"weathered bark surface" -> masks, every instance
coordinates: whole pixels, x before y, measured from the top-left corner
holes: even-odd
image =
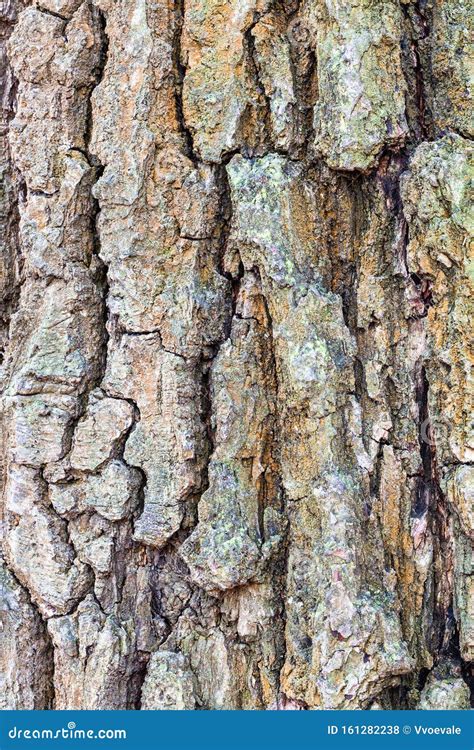
[[[1,303],[3,520],[1,708],[165,709],[468,708],[474,649],[474,536],[470,356],[472,265],[469,255],[473,224],[468,188],[472,164],[467,1],[353,0],[8,0],[0,4],[2,100],[0,142]]]

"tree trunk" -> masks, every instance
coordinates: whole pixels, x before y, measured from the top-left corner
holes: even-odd
[[[469,221],[468,177],[471,155],[466,42],[470,7],[462,0],[424,2],[297,0],[8,0],[2,3],[0,73],[3,78],[0,216],[2,241],[3,522],[1,708],[162,709],[467,708],[474,646],[474,591],[472,475],[473,441],[469,434]]]

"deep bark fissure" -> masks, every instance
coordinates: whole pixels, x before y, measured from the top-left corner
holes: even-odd
[[[418,390],[417,397],[420,411],[419,424],[420,453],[423,470],[418,483],[417,500],[412,512],[416,516],[428,513],[431,520],[431,526],[434,542],[434,559],[433,572],[434,580],[433,603],[433,620],[432,631],[428,636],[429,647],[433,654],[435,665],[445,660],[457,662],[459,671],[466,679],[468,666],[463,663],[459,649],[459,635],[457,625],[453,616],[453,561],[452,538],[449,528],[450,524],[450,512],[439,482],[437,463],[435,438],[430,421],[429,404],[429,383],[425,367],[421,366],[418,376]]]
[[[27,587],[22,584],[9,564],[7,559],[4,558],[2,553],[0,553],[0,563],[5,567],[19,589],[24,593],[33,612],[35,617],[41,622],[41,635],[46,641],[48,652],[46,664],[43,667],[46,673],[41,677],[46,677],[46,681],[48,686],[49,699],[45,705],[35,705],[34,708],[40,710],[54,709],[55,705],[54,674],[55,665],[54,662],[54,648],[51,636],[48,630],[47,624],[47,620],[42,614],[39,608],[33,600],[30,592]],[[4,591],[0,589],[0,595],[4,595]]]
[[[11,160],[8,144],[8,129],[15,114],[18,84],[7,58],[6,47],[16,21],[16,5],[12,2],[11,13],[9,17],[7,2],[5,16],[0,19],[0,66],[1,100],[0,145],[4,158],[4,168],[2,175],[4,186],[4,198],[6,205],[0,207],[0,220],[5,241],[5,265],[10,260],[11,266],[8,271],[8,283],[2,291],[2,298],[0,308],[0,317],[2,329],[0,343],[0,366],[3,362],[4,354],[10,335],[10,320],[18,308],[21,289],[23,260],[21,254],[19,240],[19,224],[20,218],[18,204],[22,197],[25,188],[21,181],[21,176],[15,170]]]
[[[183,104],[183,88],[186,72],[186,68],[182,61],[181,41],[185,10],[185,0],[174,0],[174,24],[173,47],[173,64],[175,80],[175,99],[176,113],[180,131],[182,135],[186,154],[197,167],[199,164],[199,158],[195,151],[194,146],[192,130],[187,125],[184,113]]]
[[[428,38],[431,32],[431,26],[429,18],[423,12],[422,4],[418,1],[409,7],[401,3],[401,10],[406,21],[410,26],[411,31],[410,40],[411,47],[413,72],[415,87],[415,100],[418,111],[418,124],[420,131],[419,141],[430,140],[431,132],[430,114],[427,109],[425,90],[425,75],[422,63],[419,47],[419,42]]]

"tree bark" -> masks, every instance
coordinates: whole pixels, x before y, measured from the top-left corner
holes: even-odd
[[[331,2],[324,0],[8,0],[1,5],[2,121],[0,135],[2,276],[1,280],[3,540],[0,707],[20,709],[221,709],[468,708],[474,649],[474,592],[470,343],[469,237],[473,234],[467,181],[472,164],[467,35],[470,10],[464,0]]]

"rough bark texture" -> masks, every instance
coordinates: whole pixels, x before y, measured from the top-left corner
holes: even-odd
[[[0,707],[4,708],[157,709],[468,708],[474,651],[474,530],[470,358],[472,204],[468,192],[472,158],[469,92],[469,7],[465,0],[39,0],[4,0],[0,5],[2,99],[0,141],[1,288],[3,535]]]

